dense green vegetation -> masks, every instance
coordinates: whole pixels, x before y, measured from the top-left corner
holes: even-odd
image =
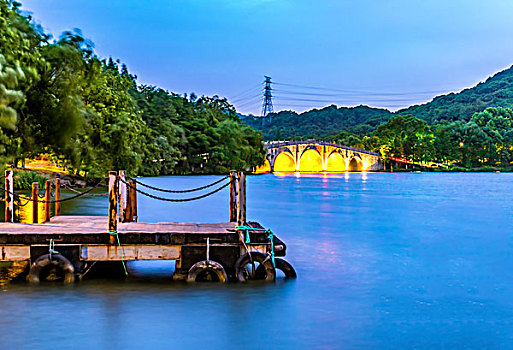
[[[513,105],[513,66],[490,77],[484,82],[480,83],[473,87],[462,91],[458,93],[452,93],[436,97],[430,102],[425,104],[412,106],[397,112],[399,114],[412,114],[432,124],[446,120],[450,121],[461,120],[468,121],[474,113],[483,111],[489,107],[507,107],[511,108]]]
[[[496,167],[509,168],[513,159],[512,125],[513,117],[511,109],[513,98],[513,67],[496,74],[485,81],[469,89],[434,98],[431,102],[421,105],[412,106],[394,113],[387,110],[361,106],[352,108],[329,106],[322,109],[316,109],[299,114],[291,111],[283,111],[272,115],[272,123],[262,123],[261,119],[250,116],[244,119],[248,124],[263,131],[264,139],[271,140],[286,139],[322,139],[382,153],[383,157],[405,158],[416,162],[429,161],[471,168]]]
[[[249,169],[262,163],[264,154],[261,134],[241,122],[234,108],[225,99],[217,97],[180,96],[152,86],[138,86],[134,75],[129,73],[127,67],[118,61],[101,59],[94,52],[94,45],[82,36],[81,31],[66,32],[57,40],[53,40],[26,15],[19,10],[19,2],[0,0],[0,164],[10,163],[18,165],[23,159],[43,153],[52,155],[71,171],[82,171],[92,176],[97,176],[109,170],[126,169],[131,175],[140,174],[150,175],[190,173],[224,173],[231,169]]]
[[[443,121],[430,126],[425,121],[410,115],[400,115],[392,117],[389,121],[379,126],[376,131],[369,136],[358,138],[343,132],[338,142],[351,144],[353,146],[379,152],[385,157],[407,158],[416,162],[435,162],[449,164],[457,164],[469,168],[477,168],[485,166],[508,168],[513,158],[513,112],[510,108],[490,107],[484,111],[475,113],[468,121],[459,120],[453,122]]]
[[[349,131],[358,135],[364,135],[376,129],[378,125],[388,120],[394,114],[385,109],[372,108],[367,106],[349,107],[337,107],[332,105],[321,109],[315,109],[299,114],[293,111],[283,111],[273,114],[271,124],[266,123],[262,124],[261,118],[249,116],[244,119],[247,124],[263,131],[264,139],[269,140],[292,139],[317,139],[328,138],[339,130]]]

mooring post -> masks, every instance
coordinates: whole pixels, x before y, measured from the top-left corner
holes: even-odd
[[[132,221],[138,222],[138,218],[137,199],[137,193],[136,189],[137,187],[137,183],[135,179],[134,178],[131,182],[131,221]]]
[[[121,222],[125,222],[125,216],[127,201],[126,194],[127,196],[127,187],[125,183],[126,179],[126,171],[124,170],[120,170],[119,173],[119,210],[118,215],[120,223]]]
[[[230,222],[237,222],[237,176],[236,171],[230,171]]]
[[[242,226],[246,224],[246,182],[245,173],[243,172],[239,172],[239,186],[238,201],[239,199],[238,208],[238,226]]]
[[[60,216],[61,210],[61,203],[59,202],[61,198],[60,178],[56,178],[55,181],[55,214],[53,215],[58,216]]]
[[[49,222],[50,221],[51,203],[50,204],[51,198],[51,180],[47,180],[45,183],[45,222]]]
[[[32,193],[31,195],[33,212],[32,223],[38,223],[38,206],[39,202],[38,201],[39,199],[38,194],[39,190],[39,186],[38,182],[33,182],[32,185]]]
[[[14,222],[14,209],[13,205],[14,199],[12,193],[14,193],[13,182],[13,171],[11,170],[6,170],[5,173],[5,190],[6,188],[5,197],[5,222]]]
[[[126,186],[126,206],[124,218],[124,222],[131,222],[133,221],[132,214],[132,207],[131,200],[132,202],[132,197],[131,190],[132,192],[131,185],[131,181],[128,182],[128,184],[130,185]]]
[[[117,171],[109,171],[109,205],[108,212],[109,210],[108,223],[108,227],[109,233],[114,233],[110,235],[109,242],[111,244],[115,244],[116,240],[117,228],[117,217],[116,213],[117,209]]]

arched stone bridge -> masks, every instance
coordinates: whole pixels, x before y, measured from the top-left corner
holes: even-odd
[[[362,171],[377,171],[383,169],[380,153],[372,152],[332,143],[319,141],[300,141],[278,142],[273,141],[265,144],[267,152],[265,165],[257,170],[257,172],[320,172],[324,171],[329,172]]]

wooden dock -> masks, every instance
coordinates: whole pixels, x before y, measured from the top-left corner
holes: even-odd
[[[237,221],[214,223],[191,223],[169,222],[150,223],[131,221],[126,223],[126,217],[111,213],[138,212],[133,208],[135,188],[124,188],[126,198],[132,198],[132,201],[117,200],[122,196],[121,181],[116,177],[113,184],[112,173],[109,197],[109,216],[55,216],[43,223],[20,223],[10,222],[0,223],[0,261],[27,261],[31,263],[30,271],[27,271],[29,281],[36,282],[46,277],[48,269],[60,269],[65,281],[70,282],[75,280],[75,276],[82,276],[91,268],[91,263],[102,262],[113,262],[123,263],[138,260],[176,260],[176,266],[173,277],[176,280],[197,281],[195,280],[242,281],[252,279],[275,280],[275,268],[293,271],[292,267],[282,259],[276,257],[285,255],[286,247],[284,242],[256,222],[247,223],[245,219],[245,203],[240,204],[240,197],[245,200],[245,180],[239,181],[244,187],[239,189],[239,204],[233,196],[237,196],[234,183],[230,181],[230,220],[237,214]],[[126,205],[121,211],[111,207],[118,205]],[[255,271],[248,272],[247,264],[253,265],[250,269]],[[12,198],[9,192],[6,196]],[[262,266],[260,270],[255,265]]]

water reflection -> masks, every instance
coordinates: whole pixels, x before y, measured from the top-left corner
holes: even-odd
[[[20,195],[20,200],[15,205],[15,221],[23,223],[33,223],[33,216],[34,210],[33,206],[34,202],[30,201],[30,196]],[[38,202],[37,204],[38,218],[37,222],[41,223],[45,222],[46,218],[46,213],[45,211],[46,207],[46,203]]]
[[[129,280],[93,280],[81,282],[68,289],[49,285],[32,288],[23,283],[13,283],[4,287],[0,304],[0,344],[6,348],[44,348],[51,338],[51,347],[114,348],[188,348],[259,349],[263,347],[304,349],[363,348],[510,348],[513,337],[511,325],[512,295],[513,238],[509,228],[513,226],[512,206],[506,194],[513,191],[513,174],[391,174],[379,173],[248,175],[248,218],[270,228],[287,243],[287,258],[297,270],[299,278],[295,283],[259,284],[217,286],[207,285],[191,286],[170,281],[171,264],[131,263]],[[194,203],[161,203],[139,196],[140,219],[144,221],[217,221],[228,218],[228,192],[223,190],[211,197]],[[108,211],[105,198],[87,198],[63,204],[63,214],[104,215]],[[220,177],[163,177],[143,179],[153,186],[181,189],[195,187],[214,181]],[[77,314],[85,327],[77,327]],[[259,333],[263,326],[270,332]]]
[[[19,261],[15,262],[0,262],[0,286],[4,286],[22,274],[27,268],[29,263],[26,261]]]

